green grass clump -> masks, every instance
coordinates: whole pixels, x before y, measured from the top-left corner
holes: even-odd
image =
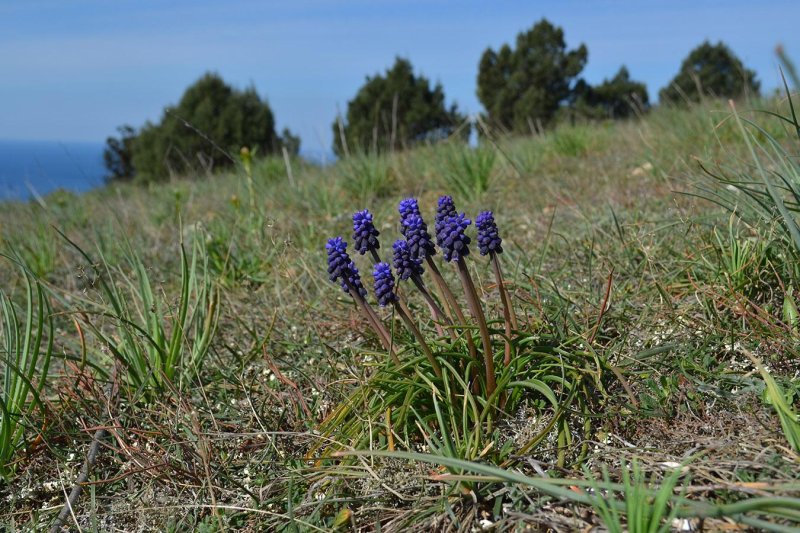
[[[558,464],[563,466],[573,443],[573,427],[580,427],[585,433],[590,431],[589,419],[602,410],[607,384],[612,375],[604,362],[594,354],[550,342],[542,343],[542,335],[518,335],[513,343],[514,358],[509,366],[503,366],[501,356],[496,363],[499,371],[495,392],[487,397],[471,382],[477,371],[465,347],[459,350],[443,338],[436,341],[442,372],[438,377],[424,357],[405,356],[400,367],[387,362],[378,365],[368,380],[347,396],[319,426],[325,439],[324,456],[347,448],[394,449],[416,450],[424,447],[436,455],[471,460],[488,460],[497,464],[510,464],[511,455],[527,454],[544,445],[555,450]],[[538,431],[523,440],[504,434],[500,428],[504,418],[513,417],[523,407],[539,418]],[[502,345],[496,345],[497,354],[502,355]]]
[[[685,109],[655,108],[639,119],[612,123],[563,125],[557,130],[517,138],[483,130],[477,149],[455,141],[374,156],[365,154],[322,166],[298,160],[255,157],[230,172],[141,187],[118,183],[80,195],[55,193],[32,202],[9,202],[0,211],[0,251],[16,259],[1,262],[0,378],[14,382],[3,388],[2,449],[5,479],[0,482],[0,530],[42,530],[52,525],[92,448],[97,458],[63,526],[78,530],[374,530],[391,531],[555,529],[567,532],[595,528],[659,531],[680,521],[710,530],[734,527],[786,532],[800,526],[800,454],[797,450],[800,262],[790,220],[797,220],[797,127],[787,98],[737,104],[735,115],[726,103],[709,100]],[[391,260],[398,199],[415,196],[424,207],[448,192],[459,207],[472,214],[491,208],[501,222],[503,279],[474,250],[465,266],[486,323],[487,345],[457,267],[433,257],[467,318],[445,322],[430,315],[429,303],[411,282],[396,283],[422,342],[394,308],[379,310],[372,295],[365,299],[389,332],[398,364],[353,299],[327,281],[324,240],[350,228],[349,212],[369,206],[381,238],[380,261]],[[506,288],[518,322],[509,331],[500,288]],[[425,283],[434,302],[444,302],[426,265]],[[496,384],[489,388],[485,349],[488,344]],[[369,286],[367,257],[354,257]],[[705,176],[698,161],[719,179]]]
[[[49,301],[41,285],[31,272],[17,259],[4,255],[5,259],[17,264],[24,284],[25,304],[24,311],[21,315],[8,295],[0,290],[0,350],[0,374],[2,378],[2,389],[0,393],[0,478],[9,479],[15,471],[14,462],[21,444],[35,424],[33,414],[44,406],[40,394],[46,385],[48,371],[53,351],[53,322]]]
[[[627,464],[621,464],[623,489],[620,493],[624,499],[624,511],[619,510],[617,505],[611,504],[607,498],[598,496],[603,490],[597,482],[593,488],[596,496],[593,500],[593,505],[610,533],[621,533],[625,531],[645,533],[666,533],[673,529],[673,520],[678,514],[678,505],[672,505],[674,498],[673,490],[681,477],[681,469],[676,467],[657,489],[654,496],[640,465],[634,460],[630,466],[630,472]],[[603,469],[603,480],[606,485],[610,483],[608,471]],[[625,522],[621,519],[624,513]]]
[[[749,158],[721,165],[716,169],[707,169],[708,175],[715,180],[716,188],[703,188],[706,197],[728,209],[751,227],[756,228],[762,237],[777,241],[789,258],[796,259],[800,251],[800,224],[795,214],[800,204],[800,166],[793,148],[800,140],[800,124],[796,115],[792,95],[787,93],[786,105],[789,109],[785,112],[765,112],[763,121],[756,121],[742,116],[732,104],[732,114],[730,120],[734,122],[747,149]],[[762,123],[767,121],[778,124],[783,130],[772,131]]]
[[[183,388],[190,385],[201,368],[216,330],[219,313],[219,293],[209,273],[205,248],[200,241],[196,241],[190,261],[181,243],[179,259],[180,273],[179,293],[174,304],[159,294],[159,288],[151,280],[143,263],[134,251],[129,252],[127,264],[133,272],[129,275],[120,270],[114,271],[101,254],[99,263],[95,261],[75,243],[64,236],[94,272],[102,300],[82,299],[85,306],[80,312],[81,319],[87,328],[122,367],[128,383],[138,393],[150,398],[155,394]],[[122,284],[115,281],[115,275],[122,279]]]
[[[495,149],[484,145],[474,148],[459,144],[455,144],[451,147],[442,149],[447,156],[444,171],[444,177],[449,189],[461,197],[471,200],[479,200],[490,188],[493,174],[498,157]]]
[[[363,203],[378,198],[383,198],[389,195],[394,190],[395,178],[390,156],[382,155],[357,155],[344,160],[341,165],[342,181],[345,191],[353,198]]]

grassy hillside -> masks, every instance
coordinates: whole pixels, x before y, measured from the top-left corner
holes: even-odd
[[[0,286],[7,297],[1,326],[6,378],[0,459],[0,524],[7,529],[40,529],[53,524],[89,456],[88,482],[62,524],[85,530],[330,530],[412,530],[534,527],[570,532],[603,523],[610,531],[655,531],[662,527],[755,528],[784,531],[800,526],[800,364],[798,359],[797,252],[792,226],[798,203],[797,133],[786,101],[767,101],[747,106],[778,111],[789,120],[748,112],[737,120],[723,102],[712,102],[690,110],[659,109],[638,121],[563,127],[539,137],[507,139],[493,136],[478,149],[446,144],[380,157],[354,157],[323,169],[294,160],[290,175],[282,159],[256,161],[249,180],[246,170],[145,188],[114,186],[79,196],[57,192],[40,203],[5,204],[0,215]],[[400,231],[397,202],[414,195],[431,230],[438,197],[445,193],[473,220],[484,209],[493,210],[503,241],[502,268],[517,324],[509,333],[491,262],[478,254],[474,223],[467,267],[488,323],[499,392],[489,395],[482,363],[483,335],[473,318],[437,329],[423,299],[409,282],[400,289],[437,363],[432,364],[398,315],[374,303],[370,257],[354,253],[351,214],[366,207],[373,213],[385,262]],[[394,363],[373,326],[349,295],[327,280],[325,242],[343,235],[400,362]],[[469,302],[456,269],[436,255],[435,262],[466,312]],[[430,268],[422,277],[434,289]]]

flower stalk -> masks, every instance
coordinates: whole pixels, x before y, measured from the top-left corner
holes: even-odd
[[[505,343],[504,366],[510,365],[511,359],[511,344],[510,340],[512,335],[512,330],[518,330],[515,314],[508,295],[504,282],[500,263],[496,253],[491,253],[491,261],[497,286],[499,291],[503,308],[504,323],[506,336]]]
[[[350,293],[354,300],[370,323],[384,347],[389,353],[394,362],[399,365],[400,361],[394,349],[392,340],[390,334],[382,322],[379,317],[358,291],[348,283],[350,289]]]
[[[449,308],[454,314],[460,324],[467,325],[467,320],[454,295],[445,281],[441,273],[436,265],[430,257],[426,257],[426,263],[436,284],[444,296],[444,298],[449,304]],[[477,360],[477,350],[471,335],[467,334],[466,338],[470,355]]]
[[[422,295],[428,306],[434,319],[435,326],[440,337],[444,335],[444,331],[441,324],[448,326],[452,326],[452,322],[449,320],[433,297],[429,292],[423,281],[419,275],[415,275],[411,277],[412,282]],[[457,335],[456,333],[451,327],[447,329],[452,340],[457,340]]]
[[[487,324],[474,284],[468,270],[465,259],[470,253],[469,246],[471,239],[466,235],[465,230],[472,222],[462,213],[444,218],[439,225],[437,239],[443,252],[444,260],[451,262],[455,262],[471,315],[478,325],[484,351],[485,380],[486,385],[485,390],[487,397],[491,396],[496,387],[492,346]],[[440,199],[440,208],[443,203]]]
[[[517,329],[516,317],[507,292],[503,279],[501,267],[498,256],[503,252],[502,243],[492,211],[485,211],[480,213],[476,219],[476,226],[478,230],[478,242],[481,255],[489,255],[502,303],[506,338],[505,343],[504,365],[508,366],[511,361],[511,339],[512,331]]]
[[[415,338],[429,361],[437,377],[441,378],[442,374],[441,366],[440,366],[427,343],[424,336],[420,331],[410,316],[410,312],[406,306],[399,299],[394,303],[395,309],[409,330]]]
[[[484,360],[486,379],[486,393],[487,397],[492,395],[495,391],[496,385],[492,346],[488,326],[485,319],[475,286],[469,273],[466,263],[461,256],[456,262],[458,272],[461,282],[466,294],[466,299],[472,316],[478,324],[480,334],[483,345],[484,353]]]

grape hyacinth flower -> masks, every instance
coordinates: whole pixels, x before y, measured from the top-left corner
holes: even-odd
[[[408,242],[413,257],[418,257],[424,259],[436,254],[436,249],[426,224],[420,215],[411,213],[402,220],[402,232]]]
[[[328,272],[330,281],[339,282],[344,291],[351,295],[374,329],[385,348],[389,351],[391,357],[399,364],[397,357],[392,347],[391,337],[377,315],[368,304],[365,299],[367,292],[362,283],[357,268],[347,252],[347,244],[342,237],[337,237],[327,240],[326,249],[328,256]]]
[[[411,279],[426,301],[435,321],[437,331],[440,336],[444,334],[444,330],[439,324],[439,322],[450,324],[444,313],[427,289],[421,277],[424,271],[421,258],[414,257],[406,240],[399,239],[393,245],[393,263],[399,279],[403,281]],[[449,333],[452,338],[457,337],[456,333],[450,328]]]
[[[461,213],[444,219],[437,235],[445,260],[456,263],[457,269],[471,314],[478,325],[484,350],[484,357],[486,384],[486,394],[490,396],[496,388],[493,353],[487,324],[476,289],[468,270],[465,259],[469,254],[470,237],[466,235],[465,230],[472,222]],[[440,198],[440,208],[442,203]]]
[[[478,234],[477,239],[481,255],[488,255],[491,253],[499,254],[503,252],[502,245],[502,240],[499,235],[497,226],[495,222],[493,213],[490,211],[484,211],[479,214],[475,221]]]
[[[428,291],[424,290],[423,294],[432,312],[439,320],[452,323],[453,313],[461,323],[465,323],[465,318],[454,295],[446,283],[439,270],[432,258],[436,253],[434,241],[429,232],[427,225],[422,218],[418,203],[415,198],[406,198],[399,203],[398,210],[401,216],[401,232],[406,238],[413,257],[418,258],[426,263],[438,289],[440,298],[448,314],[446,316],[442,309],[433,299]],[[441,209],[437,211],[437,227],[439,218],[439,211],[455,214],[455,207],[451,198],[449,196],[440,198],[439,202]],[[467,340],[471,355],[475,355],[475,348],[472,339],[468,335]],[[421,285],[421,278],[417,276],[410,276],[419,289]],[[396,266],[401,279],[408,279],[402,276],[405,272],[400,272],[400,267]],[[451,336],[455,334],[451,329],[450,331]]]
[[[399,209],[401,216],[401,232],[406,237],[412,257],[425,261],[439,290],[440,298],[448,312],[452,311],[463,324],[464,321],[463,314],[458,306],[457,301],[447,285],[432,258],[436,254],[436,250],[433,239],[428,231],[427,225],[421,216],[417,200],[413,198],[409,198],[400,202]],[[429,293],[421,287],[421,277],[411,277],[415,284],[423,293],[434,316],[439,320],[443,320],[445,315],[441,308],[437,305]],[[474,353],[474,347],[468,337],[470,345],[470,353]],[[452,315],[448,314],[448,316],[452,321]]]
[[[472,239],[464,233],[466,229],[471,223],[471,220],[466,218],[464,213],[449,217],[443,221],[437,234],[437,239],[441,248],[446,261],[458,261],[469,254],[469,245]]]
[[[374,279],[374,288],[376,297],[380,306],[383,307],[396,303],[398,299],[394,291],[395,281],[389,265],[383,262],[380,262],[375,265],[373,273]]]
[[[401,216],[401,221],[405,219],[408,215],[415,214],[421,216],[421,213],[419,209],[418,202],[415,198],[411,197],[400,201],[398,209]]]
[[[326,248],[328,255],[328,272],[330,281],[335,282],[339,281],[345,293],[351,294],[351,287],[362,297],[366,297],[367,292],[361,281],[359,272],[346,250],[348,244],[340,237],[336,237],[328,241]]]
[[[393,264],[398,276],[401,280],[406,280],[415,276],[420,276],[424,271],[422,264],[422,260],[412,254],[411,249],[407,241],[400,239],[393,244]]]
[[[375,265],[373,273],[374,279],[374,290],[379,303],[382,306],[393,305],[396,311],[416,340],[428,359],[436,375],[441,378],[441,368],[434,356],[424,337],[412,319],[409,310],[405,305],[397,296],[394,291],[395,280],[390,267],[387,263],[380,262]]]
[[[378,239],[380,233],[375,227],[373,223],[373,215],[366,209],[353,214],[352,218],[353,222],[353,237],[355,250],[362,255],[370,252],[377,263],[381,261],[377,253],[380,246]]]
[[[455,204],[451,196],[444,195],[439,198],[435,218],[435,232],[437,236],[437,244],[441,247],[442,243],[439,239],[439,233],[443,228],[445,221],[449,218],[457,215]]]
[[[336,237],[329,240],[326,245],[326,250],[328,254],[328,272],[330,281],[335,282],[342,280],[348,275],[349,266],[352,262],[346,250],[348,244],[340,237]]]
[[[478,242],[481,255],[489,255],[493,268],[496,282],[502,300],[506,337],[504,363],[507,367],[511,361],[511,346],[509,340],[513,330],[517,330],[517,320],[506,289],[499,260],[497,256],[503,252],[501,240],[492,211],[483,211],[476,219],[476,226],[478,230]]]
[[[341,286],[345,293],[350,293],[350,287],[354,288],[361,297],[366,298],[368,293],[361,280],[360,274],[354,262],[351,261],[348,266],[346,272],[341,280]]]

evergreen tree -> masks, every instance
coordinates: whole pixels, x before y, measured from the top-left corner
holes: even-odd
[[[515,50],[504,44],[497,53],[489,47],[480,59],[477,94],[487,113],[490,124],[509,131],[528,132],[534,123],[539,122],[546,126],[553,120],[560,106],[573,96],[573,84],[585,65],[588,55],[587,47],[582,44],[575,50],[567,50],[563,30],[543,18],[528,31],[517,35]]]
[[[133,163],[138,181],[151,181],[164,179],[174,174],[181,175],[203,173],[233,164],[232,153],[236,154],[243,145],[262,154],[272,153],[280,144],[275,132],[274,117],[268,104],[260,98],[253,87],[242,91],[232,88],[218,74],[208,73],[187,89],[177,105],[165,108],[161,121],[157,124],[147,123],[141,130],[133,146]]]
[[[410,60],[397,57],[393,66],[383,75],[368,77],[353,99],[348,102],[346,118],[339,117],[333,124],[334,143],[333,147],[336,154],[340,156],[347,152],[370,152],[404,148],[419,142],[434,141],[449,137],[465,120],[454,105],[446,109],[443,87],[438,83],[432,88],[428,79],[421,75],[415,77]]]
[[[755,76],[755,72],[746,68],[738,57],[724,43],[718,42],[715,46],[706,41],[689,53],[682,63],[680,70],[673,80],[659,92],[659,101],[667,103],[683,103],[687,101],[698,101],[705,96],[736,99],[748,94],[758,95],[760,85]]]
[[[290,156],[298,156],[301,144],[301,140],[299,136],[293,134],[288,128],[284,128],[279,138],[279,142],[282,147],[285,147]]]
[[[645,111],[649,105],[647,89],[644,83],[631,80],[629,72],[624,65],[613,78],[604,80],[602,84],[592,87],[581,79],[576,86],[573,106],[577,115],[588,118],[611,119],[628,118],[636,113]]]
[[[128,181],[133,179],[135,174],[134,168],[132,163],[133,151],[133,144],[136,138],[136,133],[134,128],[128,125],[124,125],[117,128],[120,138],[108,137],[106,141],[106,147],[103,155],[105,165],[108,171],[106,177],[106,181]]]

